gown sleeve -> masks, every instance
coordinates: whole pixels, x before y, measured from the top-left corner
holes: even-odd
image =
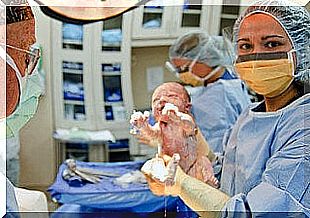
[[[266,163],[266,166],[259,184],[254,187],[247,193],[240,193],[234,196],[227,202],[222,211],[223,217],[252,217],[260,216],[281,217],[293,216],[294,217],[310,217],[310,124],[310,109],[306,107],[300,107],[288,114],[282,116],[277,129],[275,133],[273,142],[270,147],[271,156]]]

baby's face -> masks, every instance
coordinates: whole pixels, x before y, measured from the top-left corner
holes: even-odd
[[[188,113],[189,111],[190,102],[189,101],[188,96],[185,90],[180,84],[174,83],[165,83],[156,89],[153,94],[152,99],[152,110],[156,121],[158,121],[162,115],[162,111],[165,106],[166,103],[170,103],[178,107],[179,111],[184,113]]]

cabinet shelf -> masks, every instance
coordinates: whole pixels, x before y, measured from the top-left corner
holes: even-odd
[[[63,39],[63,44],[68,44],[81,45],[84,43],[80,40],[65,39]]]
[[[144,8],[144,14],[147,13],[161,13],[159,14],[163,13],[163,9],[159,8]]]
[[[67,153],[71,152],[78,153],[88,154],[88,149],[77,149],[67,148],[66,151]]]
[[[64,103],[67,104],[80,105],[84,105],[84,101],[70,100],[68,100],[64,99]]]
[[[84,73],[83,72],[82,70],[69,69],[63,68],[62,72],[68,74],[76,74],[80,75]]]
[[[221,14],[221,18],[226,19],[237,19],[238,17],[238,15],[230,14]]]
[[[192,9],[184,9],[182,13],[185,14],[201,14],[201,10],[196,9],[198,10]]]
[[[118,76],[122,75],[120,71],[110,72],[104,71],[106,72],[102,72],[102,75],[107,76]]]
[[[117,102],[104,102],[104,105],[107,106],[123,106],[124,102],[123,101],[119,101]]]
[[[113,153],[113,152],[117,153],[115,152],[124,152],[129,151],[129,148],[121,148],[117,149],[110,149],[109,152]]]
[[[120,47],[121,46],[121,42],[103,42],[102,45],[102,47]]]

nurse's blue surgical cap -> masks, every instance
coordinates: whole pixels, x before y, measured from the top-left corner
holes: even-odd
[[[196,31],[194,32],[190,32],[178,38],[170,48],[169,52],[169,56],[170,60],[177,58],[185,58],[203,63],[211,67],[222,66],[228,68],[232,68],[233,61],[232,59],[233,47],[230,41],[225,38],[221,36],[211,36],[203,32]]]
[[[309,13],[304,7],[300,6],[290,6],[290,2],[285,0],[258,0],[251,6],[246,9],[239,17],[234,25],[233,40],[236,46],[235,49],[237,49],[237,42],[239,29],[242,22],[246,17],[254,13],[265,13],[270,15],[274,17],[282,26],[286,31],[288,35],[291,39],[293,46],[296,51],[297,57],[297,64],[295,74],[294,72],[295,81],[299,81],[309,84],[310,70],[310,18]]]

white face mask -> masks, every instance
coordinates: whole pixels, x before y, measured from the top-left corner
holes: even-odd
[[[25,72],[25,76],[22,76],[22,75],[19,70],[15,62],[10,55],[9,56],[1,46],[0,49],[0,55],[2,59],[6,60],[6,63],[10,65],[10,67],[14,70],[19,83],[20,92],[19,105],[23,96],[23,90],[25,90],[27,84],[27,80],[29,76],[28,73],[28,68],[26,68]],[[37,72],[36,71],[36,69],[35,69],[33,73]]]
[[[222,69],[222,67],[220,66],[218,66],[210,72],[204,77],[203,78],[196,75],[192,73],[192,67],[195,65],[196,61],[195,59],[190,65],[188,68],[188,71],[187,71],[180,73],[171,63],[167,61],[166,63],[166,67],[169,71],[174,73],[176,76],[176,77],[180,79],[184,82],[193,86],[203,86],[205,82],[206,81],[216,74],[218,71]]]
[[[192,66],[193,66],[195,65],[191,65],[189,68],[189,71],[192,75],[194,77],[198,80],[204,83],[206,81],[216,74],[222,67],[220,66],[218,66],[210,72],[204,77],[203,78],[196,75],[192,73]]]

